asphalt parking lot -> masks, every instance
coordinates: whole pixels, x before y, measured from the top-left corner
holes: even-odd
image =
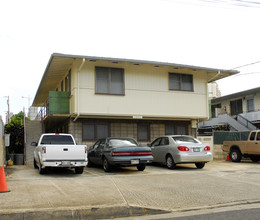
[[[245,162],[237,163],[222,161],[220,162],[210,162],[202,169],[196,169],[194,164],[180,165],[175,170],[170,170],[165,167],[154,165],[148,165],[144,172],[137,171],[136,167],[126,168],[119,168],[110,173],[105,173],[102,168],[97,167],[85,169],[83,175],[76,175],[73,170],[49,170],[45,175],[40,175],[37,170],[30,166],[14,166],[5,168],[7,185],[10,192],[0,194],[0,219],[50,219],[99,219],[104,219],[111,218],[140,216],[159,219],[164,216],[190,212],[196,210],[211,210],[223,207],[230,207],[241,206],[251,204],[260,208],[260,163]]]

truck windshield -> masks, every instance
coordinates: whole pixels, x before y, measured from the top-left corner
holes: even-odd
[[[42,145],[47,144],[51,144],[56,145],[54,144],[65,145],[74,145],[74,144],[73,140],[71,136],[61,135],[44,135],[41,141],[41,143]]]

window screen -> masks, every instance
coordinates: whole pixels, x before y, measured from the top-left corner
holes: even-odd
[[[150,133],[149,124],[138,124],[138,129],[137,127],[138,133],[138,141],[149,141],[150,137],[149,135]]]
[[[111,68],[101,67],[97,67],[95,68],[96,78],[96,93],[99,94],[109,94],[120,95],[124,94],[124,70],[120,68]]]
[[[173,73],[169,73],[169,89],[172,90],[190,91],[193,91],[193,75],[187,74],[181,74]]]
[[[89,123],[91,124],[86,123],[84,124],[83,125],[83,129],[82,127],[83,137],[82,135],[83,140],[96,140],[101,138],[105,138],[109,136],[109,125],[107,124],[103,124]]]

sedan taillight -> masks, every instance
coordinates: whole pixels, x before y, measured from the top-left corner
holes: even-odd
[[[177,147],[179,151],[189,151],[189,148],[185,146],[179,146]]]
[[[210,151],[210,146],[206,146],[204,149],[204,151]]]
[[[112,152],[112,156],[114,157],[123,156],[147,156],[152,155],[152,152],[150,151],[126,151],[124,152]]]

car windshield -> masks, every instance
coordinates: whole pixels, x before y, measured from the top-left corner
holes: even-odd
[[[174,141],[179,143],[183,142],[198,143],[199,143],[199,141],[192,137],[186,136],[176,136],[172,137]]]
[[[136,147],[138,145],[135,140],[131,139],[110,139],[109,142],[109,146],[118,147]]]
[[[68,135],[44,135],[41,141],[42,146],[44,144],[51,144],[56,145],[54,144],[65,145],[74,145],[74,143],[72,137]]]

